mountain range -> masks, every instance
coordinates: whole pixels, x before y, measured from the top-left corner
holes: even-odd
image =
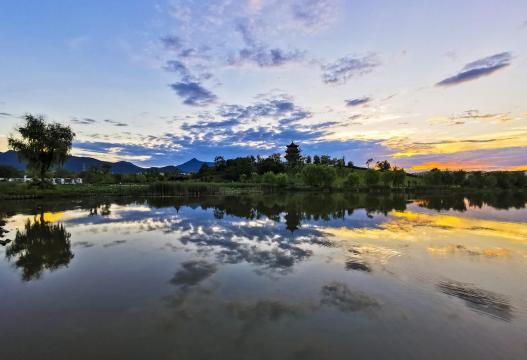
[[[161,172],[169,173],[178,170],[183,173],[188,173],[197,172],[203,164],[207,164],[209,166],[214,166],[214,162],[204,162],[194,158],[184,163],[177,165],[173,165],[162,167],[156,167],[146,168],[140,167],[130,162],[122,161],[116,162],[114,163],[102,161],[91,157],[82,157],[72,156],[64,163],[64,169],[76,173],[90,169],[92,167],[100,167],[105,164],[110,164],[112,173],[119,174],[137,174],[142,173],[149,169],[157,169]],[[11,166],[20,170],[26,170],[26,164],[20,161],[14,151],[8,151],[3,153],[0,152],[0,165]]]

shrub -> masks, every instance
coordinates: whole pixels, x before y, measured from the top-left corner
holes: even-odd
[[[269,172],[264,173],[262,177],[262,182],[268,184],[274,184],[276,181],[276,176],[273,172],[269,171]]]
[[[282,173],[280,174],[275,175],[275,184],[280,187],[282,188],[287,186],[288,181],[288,177],[286,174]]]

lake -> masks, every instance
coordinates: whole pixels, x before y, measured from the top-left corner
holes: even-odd
[[[0,206],[3,230],[0,252],[0,358],[5,359],[413,359],[525,359],[527,355],[527,212],[525,195],[507,193],[478,196],[421,197],[404,195],[377,196],[360,194],[297,193],[187,199],[101,199],[46,201],[4,201]]]

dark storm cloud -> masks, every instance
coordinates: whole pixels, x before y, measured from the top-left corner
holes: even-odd
[[[503,52],[468,63],[460,72],[437,83],[436,86],[448,86],[457,85],[469,81],[477,79],[484,76],[487,76],[510,65],[512,58],[512,54],[509,52]]]
[[[353,99],[345,100],[347,106],[352,107],[363,105],[368,103],[372,100],[371,99],[370,97],[361,97],[363,98],[359,98]]]
[[[216,102],[217,96],[210,91],[204,88],[200,83],[196,82],[188,82],[182,81],[169,85],[175,91],[177,95],[183,99],[183,103],[190,106],[206,106]]]
[[[349,56],[343,57],[332,63],[322,65],[322,78],[325,83],[330,84],[342,84],[347,82],[350,78],[363,75],[371,72],[381,64],[375,54],[370,54],[362,57],[356,56]]]

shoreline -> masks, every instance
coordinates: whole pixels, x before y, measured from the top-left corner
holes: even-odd
[[[175,197],[190,196],[195,197],[217,195],[241,195],[259,193],[290,193],[313,192],[336,193],[366,193],[376,195],[401,194],[425,194],[429,195],[502,193],[506,192],[523,193],[527,190],[523,188],[512,188],[508,189],[492,188],[446,187],[442,186],[432,187],[419,186],[415,187],[387,187],[383,186],[346,188],[337,187],[325,188],[302,186],[293,186],[279,187],[275,185],[248,183],[222,183],[177,182],[173,183],[130,184],[116,185],[58,185],[52,188],[42,189],[16,184],[0,185],[0,200],[29,200],[62,198],[113,197]]]

